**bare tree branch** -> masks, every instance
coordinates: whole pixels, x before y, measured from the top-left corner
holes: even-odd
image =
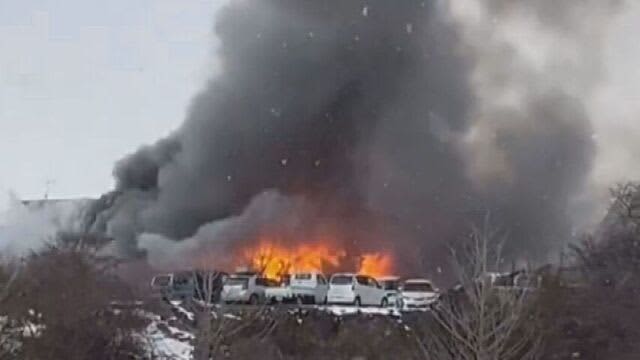
[[[488,216],[483,226],[473,228],[471,234],[457,250],[452,250],[453,266],[458,278],[459,285],[453,293],[448,294],[434,310],[432,316],[436,323],[427,327],[428,336],[418,340],[423,353],[427,359],[512,360],[534,360],[539,358],[542,339],[540,329],[534,315],[532,301],[534,294],[530,289],[513,286],[505,287],[494,284],[503,263],[501,252],[505,237],[490,225]]]

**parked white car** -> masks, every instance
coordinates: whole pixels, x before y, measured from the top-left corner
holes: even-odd
[[[389,276],[383,277],[377,279],[378,283],[380,284],[385,291],[389,306],[396,306],[400,298],[399,295],[399,289],[401,285],[400,277],[395,276]]]
[[[402,285],[400,289],[400,295],[398,305],[401,309],[415,308],[425,308],[437,301],[439,295],[438,290],[434,288],[430,280],[424,279],[407,279]]]
[[[270,303],[274,303],[293,302],[295,299],[291,288],[288,280],[279,282],[274,280],[267,280],[267,287],[265,290],[265,294],[266,298]]]
[[[364,275],[359,275],[348,273],[339,273],[332,276],[330,282],[329,289],[327,295],[327,302],[330,304],[352,304],[356,306],[365,305],[369,305],[386,307],[389,303],[385,291],[374,278]]]
[[[291,276],[290,281],[290,288],[294,297],[305,303],[312,303],[319,304],[327,302],[327,294],[329,287],[327,280],[321,273],[315,272],[308,272],[306,273],[296,273]]]
[[[228,277],[225,282],[221,294],[221,300],[226,303],[248,303],[254,305],[264,302],[266,299],[266,290],[268,286],[268,280],[255,274],[235,274]]]

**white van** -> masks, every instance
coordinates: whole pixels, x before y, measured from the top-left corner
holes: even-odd
[[[327,280],[321,273],[315,272],[307,272],[305,273],[296,273],[291,276],[290,281],[290,288],[294,297],[300,300],[304,303],[316,303],[314,304],[326,303],[327,299],[327,294],[329,286]]]
[[[384,307],[388,306],[388,301],[385,290],[381,287],[375,279],[369,276],[346,273],[339,273],[332,276],[330,282],[327,298],[328,304],[352,304],[356,306],[365,305],[380,306]]]

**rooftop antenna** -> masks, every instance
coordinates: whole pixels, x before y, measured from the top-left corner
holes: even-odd
[[[52,186],[53,185],[55,184],[55,180],[51,179],[47,179],[45,182],[45,189],[44,200],[48,200],[49,198],[50,191]]]

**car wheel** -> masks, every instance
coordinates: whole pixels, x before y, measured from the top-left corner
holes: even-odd
[[[386,297],[384,297],[381,302],[381,306],[382,308],[386,308],[388,305],[388,301]]]
[[[259,299],[257,295],[256,294],[252,294],[249,299],[249,304],[252,305],[258,305],[259,301]]]
[[[361,304],[361,300],[360,297],[356,297],[354,301],[354,305],[355,307],[359,307],[363,304]]]

